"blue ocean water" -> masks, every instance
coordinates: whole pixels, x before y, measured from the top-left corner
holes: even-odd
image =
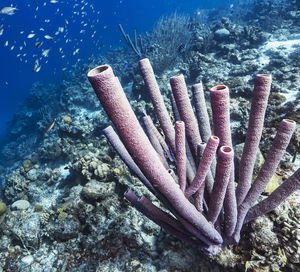
[[[11,15],[0,13],[0,28],[2,32],[0,39],[0,58],[1,62],[0,85],[1,94],[0,105],[0,135],[5,131],[7,121],[11,119],[18,106],[25,98],[34,82],[38,81],[44,83],[59,83],[64,75],[74,64],[81,65],[89,58],[121,45],[126,45],[118,29],[118,24],[121,23],[128,32],[136,29],[140,34],[150,29],[161,16],[176,12],[189,14],[200,8],[221,8],[229,5],[231,1],[202,1],[192,0],[188,1],[168,0],[154,0],[150,1],[130,0],[95,1],[81,0],[76,1],[46,0],[36,0],[26,1],[16,0],[14,1],[1,1],[1,9],[5,7],[12,7],[16,8]]]

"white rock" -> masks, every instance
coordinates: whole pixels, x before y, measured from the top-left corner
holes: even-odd
[[[25,210],[29,208],[30,207],[30,203],[26,200],[18,200],[14,202],[11,206],[12,209],[21,210]]]
[[[215,33],[217,35],[220,37],[224,37],[230,35],[230,33],[227,29],[223,28],[216,30]]]
[[[34,259],[32,255],[29,255],[24,257],[21,259],[20,266],[21,270],[22,269],[31,265],[34,261]]]

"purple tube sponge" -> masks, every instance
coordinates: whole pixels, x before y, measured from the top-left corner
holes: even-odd
[[[228,146],[232,146],[231,134],[230,125],[230,118],[229,103],[230,105],[229,91],[228,87],[224,85],[217,85],[210,89],[210,93],[211,101],[213,116],[213,125],[214,135],[220,138],[220,145],[223,146],[227,145]]]
[[[230,105],[229,91],[228,87],[224,85],[218,85],[210,89],[211,105],[212,103],[213,120],[214,134],[220,138],[220,145],[226,145],[232,147],[232,142],[230,126],[230,112],[229,103]],[[232,165],[230,179],[226,191],[224,202],[225,231],[227,236],[231,236],[234,231],[237,219],[237,205],[235,192],[234,179],[234,165]]]
[[[152,145],[158,154],[162,162],[166,168],[167,170],[169,167],[167,160],[165,156],[169,150],[167,145],[164,140],[159,133],[153,123],[152,120],[149,115],[145,115],[144,117],[143,115],[143,121],[146,128],[146,131],[149,139]]]
[[[192,154],[196,154],[197,150],[197,145],[202,142],[200,135],[197,121],[190,102],[187,89],[183,75],[178,75],[180,76],[175,76],[171,77],[170,82],[173,93],[176,103],[180,116],[181,120],[185,123],[186,130],[186,134],[188,141],[191,145]]]
[[[253,220],[258,217],[268,213],[273,210],[290,195],[295,191],[300,189],[300,168],[297,169],[295,173],[291,176],[273,192],[272,191],[271,195],[250,209],[245,219],[244,224],[245,224]]]
[[[201,161],[200,161],[196,175],[193,181],[189,187],[187,189],[185,193],[186,197],[190,197],[200,189],[202,184],[204,184],[205,179],[207,175],[210,170],[210,167],[214,157],[217,149],[219,145],[219,138],[216,136],[212,136],[208,141],[204,150]]]
[[[197,117],[199,125],[199,129],[201,137],[204,142],[208,142],[208,141],[211,136],[211,129],[210,125],[209,116],[207,110],[204,94],[202,82],[193,85],[192,88],[193,98]]]
[[[258,174],[258,175],[241,205],[239,206],[238,211],[238,219],[234,236],[237,243],[240,238],[240,232],[243,225],[245,216],[249,210],[255,203],[258,199],[261,194],[264,190],[274,174],[279,163],[289,143],[296,126],[295,121],[285,119],[281,121],[281,122],[271,148],[268,153],[267,157]]]
[[[186,187],[186,176],[187,170],[186,163],[186,152],[185,143],[186,145],[185,136],[185,126],[184,122],[180,121],[176,121],[175,126],[175,132],[176,152],[176,159],[177,171],[179,182],[180,189],[184,192]]]
[[[289,142],[295,127],[295,122],[286,119],[281,122],[269,153],[257,177],[251,186],[253,161],[257,151],[270,88],[271,75],[258,75],[255,80],[254,95],[251,110],[248,130],[238,180],[238,188],[236,193],[235,184],[232,142],[231,138],[229,106],[229,89],[223,85],[214,86],[210,92],[213,117],[214,136],[210,136],[210,131],[202,131],[210,127],[203,92],[202,85],[194,85],[193,89],[199,125],[189,100],[183,76],[171,77],[171,84],[176,102],[173,106],[176,113],[177,106],[181,121],[173,126],[157,84],[149,59],[144,59],[139,62],[142,74],[167,142],[153,124],[149,116],[144,117],[148,138],[131,107],[118,80],[109,65],[100,66],[90,71],[88,77],[103,107],[119,133],[120,139],[111,127],[104,130],[109,140],[129,167],[158,199],[165,209],[161,209],[144,197],[139,198],[130,190],[125,193],[125,197],[140,211],[150,219],[173,235],[208,254],[214,254],[229,243],[238,242],[240,238],[240,232],[244,224],[271,211],[292,193],[300,187],[300,168],[264,200],[256,204],[261,194],[274,173]],[[176,159],[170,160],[169,146]],[[210,166],[216,160],[216,167]],[[215,174],[210,170],[216,168]],[[199,134],[203,135],[203,143]],[[191,145],[192,153],[187,143]],[[239,202],[238,210],[236,196]]]
[[[166,137],[167,142],[170,146],[173,152],[175,153],[175,131],[168,112],[165,105],[161,94],[151,65],[149,59],[145,58],[139,61],[139,67],[146,86],[149,92],[155,111],[157,117],[163,130]]]
[[[215,223],[221,211],[226,191],[229,181],[232,170],[233,158],[234,152],[233,154],[233,149],[229,146],[222,146],[219,150],[216,171],[216,175],[215,182],[213,188],[209,205],[208,213],[207,217],[210,222]]]
[[[256,76],[252,102],[251,107],[248,128],[247,133],[241,160],[239,166],[239,179],[238,185],[236,191],[237,205],[239,206],[243,201],[247,193],[251,186],[252,176],[257,152],[262,132],[265,113],[266,109],[271,86],[271,75],[260,74]]]
[[[92,70],[88,74],[88,78],[92,85],[103,107],[120,134],[129,152],[136,163],[155,188],[161,192],[168,200],[179,214],[199,230],[209,239],[214,243],[222,243],[223,240],[221,236],[211,225],[202,214],[198,212],[194,205],[187,200],[179,187],[175,184],[173,179],[161,162],[158,155],[154,149],[139,123],[125,95],[114,75],[110,66],[100,66]]]

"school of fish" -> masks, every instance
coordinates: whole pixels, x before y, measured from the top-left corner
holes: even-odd
[[[62,60],[63,66],[58,68],[63,71],[67,70],[71,65],[75,65],[81,61],[80,54],[80,49],[83,45],[85,41],[92,42],[95,49],[103,47],[100,39],[103,37],[97,35],[96,27],[99,22],[99,17],[100,11],[97,11],[92,4],[88,3],[87,0],[69,0],[65,1],[55,0],[42,1],[34,0],[33,3],[28,3],[25,8],[20,8],[15,5],[0,7],[0,39],[3,48],[7,48],[9,51],[16,52],[16,56],[20,62],[28,63],[32,63],[32,72],[39,72],[43,66],[47,64],[51,55],[55,57],[59,56]],[[28,13],[28,9],[33,10],[33,19],[38,21],[39,23],[34,29],[30,29],[30,24],[22,24],[23,29],[17,32],[18,39],[6,39],[6,32],[14,30],[14,26],[10,24],[6,24],[6,20],[10,19],[14,15],[17,21],[17,15],[21,13]],[[39,10],[43,10],[44,15],[47,8],[52,11],[55,6],[55,14],[49,12],[50,16],[47,18],[41,18]],[[53,31],[53,25],[56,26],[56,31]],[[79,30],[74,33],[74,28]],[[96,16],[91,16],[93,14]]]

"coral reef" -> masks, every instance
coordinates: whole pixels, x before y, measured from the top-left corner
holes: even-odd
[[[238,245],[226,247],[218,255],[209,258],[194,248],[164,231],[155,223],[140,214],[123,196],[128,187],[139,196],[145,195],[154,205],[160,207],[160,203],[121,160],[103,134],[110,121],[98,101],[86,77],[87,72],[103,62],[113,67],[139,120],[143,120],[145,110],[154,122],[155,128],[159,127],[150,98],[138,69],[138,56],[127,46],[92,57],[82,66],[76,66],[57,84],[36,83],[8,126],[7,134],[0,144],[0,271],[193,271],[298,271],[300,267],[299,241],[299,190],[289,197],[273,211],[244,225]],[[182,73],[190,91],[192,83],[203,81],[205,100],[209,100],[209,89],[221,82],[230,88],[230,111],[232,140],[236,157],[240,160],[246,133],[250,111],[250,102],[254,81],[250,75],[271,74],[273,79],[259,150],[265,159],[282,119],[291,119],[299,123],[299,48],[298,43],[300,28],[300,13],[295,1],[272,1],[234,1],[234,7],[222,10],[197,10],[190,18],[185,14],[190,40],[187,47],[179,45],[172,54],[177,58],[169,67],[165,65],[155,76],[173,124],[176,117],[171,111],[169,77]],[[298,125],[274,176],[275,186],[262,193],[259,201],[263,200],[279,185],[285,182],[299,166],[300,129]],[[149,56],[151,61],[163,59],[162,52],[167,44],[157,40],[157,48]],[[147,34],[141,33],[144,43],[148,42],[147,36],[153,35],[151,31]],[[208,114],[212,117],[212,108],[206,103]],[[56,122],[48,132],[44,131],[54,120]],[[20,206],[13,203],[20,200],[25,204]],[[255,171],[261,167],[262,159]],[[236,167],[236,176],[240,170]]]

